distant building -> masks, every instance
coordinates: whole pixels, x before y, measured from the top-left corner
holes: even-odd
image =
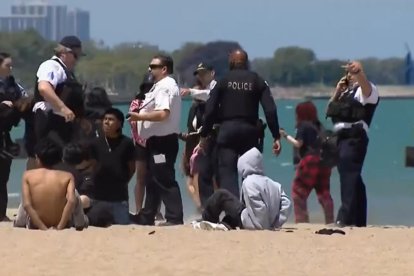
[[[86,41],[90,40],[90,17],[89,12],[77,9],[74,11],[68,11],[67,6],[61,5],[50,5],[45,1],[23,1],[18,4],[12,5],[11,10],[11,15],[3,17],[0,17],[0,31],[5,32],[14,32],[23,31],[29,29],[34,29],[46,39],[54,41],[57,41],[66,35],[77,35],[81,40]]]
[[[75,10],[68,13],[67,27],[67,34],[74,34],[79,37],[82,41],[86,41],[90,40],[90,14],[89,12],[78,9]]]

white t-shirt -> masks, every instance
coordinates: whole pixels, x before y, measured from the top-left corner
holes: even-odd
[[[156,83],[146,95],[143,105],[143,109],[139,113],[148,113],[152,111],[163,110],[169,110],[170,114],[166,120],[158,122],[142,121],[138,121],[138,133],[144,140],[154,136],[165,136],[176,133],[177,135],[180,131],[181,99],[178,86],[175,80],[171,77],[167,76]]]
[[[377,104],[379,100],[379,93],[377,87],[373,84],[371,83],[372,90],[370,95],[369,97],[365,97],[362,92],[362,88],[358,87],[356,92],[354,96],[354,99],[358,100],[362,105],[371,104]],[[369,128],[366,122],[362,120],[355,123],[339,122],[335,123],[334,128],[333,128],[335,132],[345,128],[351,128],[353,124],[358,124],[358,123],[362,124],[365,131],[368,132]],[[351,91],[346,93],[352,93],[352,89]]]
[[[202,90],[198,89],[190,89],[190,93],[193,98],[198,100],[206,102],[208,100],[210,92],[215,86],[217,82],[214,80],[212,80],[207,87],[207,88]]]
[[[52,85],[54,89],[60,84],[66,81],[67,77],[64,69],[58,62],[52,59],[58,59],[63,63],[58,57],[54,56],[52,58],[42,63],[39,67],[37,73],[38,83],[41,81],[47,81]],[[46,101],[42,101],[35,104],[33,108],[33,112],[39,109],[44,111],[48,111],[53,109],[51,104]],[[59,111],[55,110],[53,112],[59,115]]]

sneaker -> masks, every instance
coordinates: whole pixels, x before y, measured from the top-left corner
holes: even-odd
[[[201,221],[200,223],[199,221],[197,227],[200,227],[198,228],[196,228],[193,226],[195,229],[200,229],[210,231],[229,231],[229,230],[224,224],[218,223],[212,223],[208,221]]]
[[[0,218],[0,222],[11,222],[10,218],[8,216],[4,216],[1,220]]]

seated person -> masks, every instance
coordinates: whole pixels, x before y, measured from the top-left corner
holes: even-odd
[[[124,115],[120,110],[113,108],[109,108],[105,113],[102,124],[104,135],[99,137],[94,138],[91,144],[91,156],[96,162],[93,175],[93,195],[90,197],[82,197],[83,206],[92,210],[96,204],[102,205],[103,201],[106,206],[110,206],[114,222],[114,224],[130,224],[129,216],[128,189],[128,184],[135,172],[135,148],[131,139],[122,134],[122,128],[124,120]]]
[[[74,225],[78,231],[88,226],[88,221],[83,212],[80,199],[75,190],[74,177],[71,173],[50,169],[61,160],[62,155],[59,147],[48,139],[44,139],[38,143],[35,149],[37,165],[40,168],[27,171],[23,174],[22,185],[22,205],[20,205],[15,223],[15,227],[26,227],[32,229],[46,230],[52,228],[60,230]]]
[[[75,179],[75,184],[77,192],[81,195],[82,200],[82,195],[86,195],[93,198],[93,183],[92,179],[94,164],[95,162],[91,159],[88,151],[87,146],[79,143],[68,143],[63,150],[63,162],[55,166],[54,165],[54,169],[60,170],[72,173]]]
[[[243,177],[242,189],[242,202],[227,190],[221,189],[217,190],[207,201],[206,207],[202,215],[203,220],[209,222],[218,223],[221,212],[224,211],[226,215],[222,222],[227,228],[234,229],[238,227],[243,229],[256,230],[273,230],[280,227],[287,221],[290,211],[291,203],[280,184],[276,182],[264,175],[262,160],[263,158],[261,154],[257,148],[252,148],[240,157],[237,164],[239,173]],[[201,228],[208,228],[213,224],[201,222]]]

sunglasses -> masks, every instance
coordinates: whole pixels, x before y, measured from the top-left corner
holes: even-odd
[[[69,52],[74,56],[74,57],[76,60],[80,57],[79,56],[76,52],[72,51]]]
[[[151,70],[156,69],[160,69],[164,67],[164,65],[158,64],[150,64],[149,67]]]

